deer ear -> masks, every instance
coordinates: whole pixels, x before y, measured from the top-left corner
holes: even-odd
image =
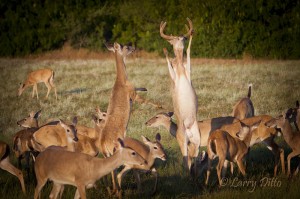
[[[72,122],[74,126],[76,126],[78,121],[78,119],[76,115],[75,117],[74,117]]]
[[[34,118],[35,113],[32,111],[31,111],[29,115],[31,118]]]
[[[104,44],[107,48],[109,51],[115,52],[114,46],[111,44],[107,42],[108,43],[104,43]]]
[[[158,132],[156,135],[156,140],[159,142],[161,140],[161,136]]]
[[[34,118],[37,119],[40,117],[41,113],[42,110],[39,110],[39,111],[35,113]]]
[[[144,143],[146,144],[150,142],[150,140],[146,137],[142,135],[141,137],[142,137]]]
[[[60,125],[64,128],[66,125],[64,121],[60,119],[59,120]]]
[[[174,113],[175,112],[169,112],[167,113],[169,117],[172,117]]]

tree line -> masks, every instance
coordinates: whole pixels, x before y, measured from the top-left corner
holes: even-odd
[[[57,49],[62,47],[65,42],[69,42],[74,48],[84,47],[93,50],[100,51],[104,49],[103,42],[107,41],[134,44],[137,48],[150,52],[158,52],[162,54],[162,47],[169,47],[159,35],[159,26],[161,21],[168,21],[165,33],[177,35],[185,33],[186,16],[193,21],[195,32],[192,47],[192,57],[240,58],[246,55],[256,58],[289,59],[300,59],[300,0],[217,0],[103,0],[0,0],[0,56],[20,56]]]

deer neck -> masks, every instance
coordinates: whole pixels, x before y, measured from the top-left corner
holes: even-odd
[[[120,55],[116,52],[115,55],[116,61],[116,65],[117,73],[116,82],[122,83],[125,84],[127,80],[127,76],[125,63],[124,60],[125,58]]]
[[[247,148],[249,148],[252,136],[252,131],[248,133],[243,141]]]
[[[122,156],[120,152],[116,152],[115,154],[109,157],[100,159],[101,158],[95,158],[95,160],[94,169],[93,169],[96,173],[98,179],[108,174],[112,171],[114,170],[123,164]]]
[[[67,151],[70,151],[75,152],[75,147],[72,139],[67,137],[67,146],[66,147]]]
[[[282,128],[281,128],[283,135],[284,138],[287,143],[290,143],[293,139],[294,136],[291,125],[290,124],[288,121],[288,120],[285,119],[285,121]]]

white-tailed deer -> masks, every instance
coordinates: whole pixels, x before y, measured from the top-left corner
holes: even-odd
[[[20,96],[27,87],[32,86],[33,86],[32,97],[33,99],[35,91],[36,93],[37,99],[39,99],[38,95],[37,84],[43,82],[46,86],[48,90],[45,98],[47,99],[50,92],[53,87],[54,90],[56,99],[57,99],[57,95],[56,88],[54,84],[54,71],[50,69],[39,69],[29,73],[26,80],[25,80],[23,84],[20,83],[20,87],[18,91],[18,96]]]
[[[94,115],[92,115],[93,120],[95,124],[95,126],[96,127],[92,128],[82,125],[76,125],[76,127],[79,135],[80,134],[87,136],[92,139],[99,139],[99,137],[104,127],[106,118],[106,112],[102,112],[98,106],[95,110],[96,114]]]
[[[265,144],[269,150],[273,153],[275,160],[274,172],[274,176],[276,176],[279,162],[279,159],[281,163],[282,173],[285,173],[284,154],[284,150],[277,145],[274,140],[274,139],[278,133],[276,129],[274,128],[269,128],[264,124],[269,121],[274,118],[273,117],[266,115],[259,115],[250,118],[242,119],[244,120],[240,121],[249,126],[251,126],[256,123],[256,122],[261,121],[261,122],[257,128],[253,130],[250,145],[251,148],[254,144],[261,143]],[[228,132],[232,136],[234,137],[241,127],[241,123],[237,122],[236,123],[225,125],[221,127],[221,130]]]
[[[201,141],[200,146],[203,147],[207,146],[207,142],[208,138],[211,133],[212,132],[220,128],[224,125],[227,124],[231,124],[239,121],[239,120],[233,117],[229,116],[227,117],[220,117],[199,121],[198,120],[198,125],[200,132],[201,137]],[[172,121],[172,118],[173,112],[161,112],[163,113],[159,113],[150,119],[145,123],[148,127],[157,127],[162,126],[166,128],[172,136],[176,137],[177,128],[177,124]],[[195,168],[196,172],[195,170],[194,176],[196,176],[201,173],[197,171],[201,168]],[[233,170],[233,166],[231,163],[231,170]],[[201,166],[205,166],[205,164],[201,164]],[[178,142],[183,142],[180,140],[178,140]],[[194,166],[196,165],[192,165],[192,167]],[[198,159],[201,160],[202,158]]]
[[[158,179],[158,174],[155,167],[154,166],[155,159],[158,158],[164,161],[166,160],[166,155],[164,151],[164,149],[160,142],[161,138],[160,134],[158,132],[156,135],[156,141],[152,142],[147,138],[143,136],[142,135],[143,142],[140,141],[132,138],[127,137],[124,139],[124,143],[125,147],[131,148],[144,158],[147,162],[148,163],[144,165],[136,164],[130,164],[132,165],[125,164],[125,166],[122,170],[117,176],[119,186],[121,189],[121,185],[122,179],[126,173],[132,169],[134,169],[134,176],[135,174],[139,192],[141,189],[141,184],[139,172],[148,172],[150,171],[155,177],[155,181],[154,188],[152,192],[152,195],[156,192]]]
[[[296,107],[294,108],[289,108],[286,113],[286,117],[289,121],[290,123],[294,123],[295,126],[297,131],[299,131],[300,121],[300,109],[299,102],[297,99],[296,103]]]
[[[228,132],[218,129],[211,134],[208,139],[207,149],[208,157],[208,165],[207,176],[205,184],[207,185],[209,179],[211,167],[211,162],[215,157],[219,157],[219,160],[217,168],[217,173],[220,187],[222,184],[222,179],[221,175],[223,167],[225,160],[232,162],[237,162],[238,167],[244,177],[246,174],[245,168],[243,160],[247,153],[249,148],[252,134],[252,130],[258,126],[261,121],[259,121],[253,125],[249,127],[242,122],[237,122],[241,124],[241,128],[237,132],[235,137],[231,136]]]
[[[95,156],[98,155],[98,150],[95,144],[95,140],[92,139],[84,135],[77,133],[76,124],[77,126],[77,117],[73,117],[73,124],[67,124],[63,122],[59,122],[59,124],[53,125],[46,125],[42,127],[33,134],[33,142],[34,149],[40,152],[44,150],[48,147],[53,145],[58,146],[67,147],[69,151],[75,151],[87,154],[91,156]],[[78,140],[76,142],[72,142],[72,139]]]
[[[192,40],[193,26],[191,20],[187,18],[189,25],[188,32],[183,36],[171,36],[164,34],[164,29],[166,25],[166,22],[161,22],[160,27],[160,33],[161,37],[168,41],[172,45],[175,56],[174,60],[170,60],[166,48],[164,51],[166,58],[170,76],[172,81],[171,88],[174,110],[177,121],[178,129],[176,135],[182,154],[184,158],[184,165],[189,171],[192,163],[192,159],[198,156],[200,143],[200,135],[197,123],[197,97],[194,89],[192,85],[191,76],[190,51],[191,44]],[[186,51],[187,56],[185,64],[183,57],[184,42],[189,35],[189,42],[188,47]]]
[[[252,102],[250,98],[251,97],[251,93],[252,85],[251,83],[248,88],[248,93],[247,97],[245,97],[240,100],[234,105],[233,109],[232,116],[238,118],[236,119],[242,120],[246,118],[253,117],[254,115],[254,107]]]
[[[283,135],[284,139],[288,145],[289,145],[292,150],[292,152],[287,156],[287,160],[288,166],[287,164],[288,170],[287,175],[289,176],[291,173],[290,162],[293,157],[298,156],[300,155],[300,133],[299,131],[295,132],[293,132],[291,125],[286,117],[286,113],[281,116],[277,118],[273,118],[273,119],[266,123],[266,126],[271,127],[275,127],[280,129]],[[297,168],[296,173],[298,172],[300,165],[300,163]]]
[[[20,168],[22,168],[21,161],[24,157],[26,161],[26,167],[28,177],[29,175],[30,153],[33,153],[33,146],[31,145],[31,141],[33,133],[39,128],[38,122],[38,118],[39,118],[41,114],[41,110],[35,113],[33,112],[32,111],[29,115],[29,116],[17,122],[18,125],[25,128],[25,129],[21,130],[14,134],[13,139],[13,149],[14,153],[18,160],[19,169]]]
[[[10,163],[9,154],[10,154],[10,150],[9,145],[4,142],[0,141],[0,168],[7,171],[13,175],[14,175],[19,179],[22,189],[23,193],[26,194],[25,186],[22,171],[21,171],[15,167]]]
[[[54,187],[59,187],[65,184],[76,186],[77,189],[74,198],[86,199],[86,188],[90,188],[94,186],[95,182],[115,169],[124,164],[133,165],[142,165],[147,164],[145,160],[133,150],[125,147],[121,139],[116,146],[117,148],[114,154],[110,157],[102,159],[77,152],[71,152],[62,150],[52,149],[51,147],[40,153],[36,159],[35,166],[35,170],[37,181],[37,185],[35,189],[34,198],[37,199],[42,188],[48,180],[54,181]],[[60,188],[56,189],[60,191]]]
[[[109,157],[113,154],[114,142],[116,142],[118,138],[122,139],[126,136],[126,132],[131,110],[131,105],[134,100],[136,96],[136,91],[146,91],[146,88],[135,88],[132,83],[128,81],[126,70],[125,61],[126,56],[127,56],[134,51],[134,48],[130,46],[123,46],[115,42],[114,45],[105,44],[107,48],[114,53],[116,62],[116,78],[111,94],[107,111],[107,115],[104,127],[98,140],[97,145],[100,151],[105,157]],[[113,185],[113,189],[115,192],[116,188],[115,176],[112,172]]]

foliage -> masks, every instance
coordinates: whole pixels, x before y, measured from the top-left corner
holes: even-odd
[[[166,31],[175,35],[182,34],[185,30],[183,25],[186,17],[191,18],[194,24],[196,34],[193,45],[193,55],[200,57],[214,57],[239,58],[246,54],[257,58],[261,57],[281,59],[296,59],[300,57],[300,0],[294,0],[245,0],[241,1],[237,0],[224,1],[218,0],[203,1],[181,0],[151,0],[117,0],[113,1],[103,0],[71,0],[67,1],[51,0],[2,0],[0,4],[0,56],[17,56],[46,51],[59,48],[67,41],[77,48],[84,47],[96,50],[102,50],[104,41],[117,41],[123,43],[131,42],[139,48],[148,51],[161,52],[166,45],[159,35],[159,25],[162,20],[166,20],[168,24]]]

